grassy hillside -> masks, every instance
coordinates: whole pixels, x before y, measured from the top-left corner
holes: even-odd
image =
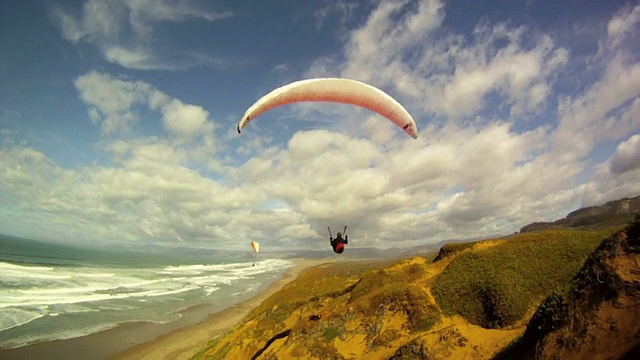
[[[248,314],[247,319],[259,318],[261,314],[268,314],[269,316],[262,318],[259,326],[254,329],[256,334],[267,328],[279,328],[281,321],[297,309],[309,302],[317,302],[321,298],[334,298],[350,291],[356,285],[363,273],[387,265],[391,261],[374,261],[376,262],[338,263],[312,268],[300,275],[296,281],[286,285],[283,289],[264,301],[261,305],[253,310]]]
[[[611,231],[596,231],[554,230],[464,244],[447,245],[434,262],[419,256],[401,260],[372,263],[363,262],[331,263],[304,272],[300,277],[266,300],[249,314],[242,323],[221,337],[212,341],[196,358],[202,359],[222,359],[233,358],[254,359],[299,358],[313,359],[406,358],[490,358],[525,331],[526,323],[541,300],[556,287],[568,284],[588,256]]]
[[[438,304],[446,315],[459,314],[471,323],[487,328],[499,328],[515,324],[524,319],[528,311],[537,304],[554,288],[569,281],[576,273],[589,254],[597,247],[601,240],[612,232],[611,230],[593,232],[572,230],[552,230],[540,232],[520,234],[499,240],[479,242],[473,246],[474,251],[462,251],[471,247],[456,243],[455,248],[459,253],[436,280],[433,285],[433,294]]]
[[[464,243],[449,243],[442,246],[439,251],[437,256],[434,259],[434,261],[440,261],[444,259],[452,256],[466,249],[473,247],[475,244],[475,242],[468,242]]]
[[[538,307],[523,336],[501,352],[496,358],[500,359],[518,359],[549,358],[579,359],[592,357],[595,352],[602,358],[637,358],[640,347],[640,216],[626,228],[603,241],[584,263],[572,281],[555,289]]]
[[[346,358],[349,351],[368,351],[372,358],[379,358],[378,350],[389,352],[385,345],[396,342],[398,348],[413,334],[428,330],[438,322],[440,313],[432,298],[421,285],[429,274],[425,269],[428,261],[420,256],[410,259],[391,262],[364,263],[333,263],[308,270],[297,279],[269,298],[247,316],[242,324],[221,338],[209,344],[208,348],[199,354],[198,358],[214,359],[237,358],[253,358],[259,356],[266,358],[287,358]],[[365,348],[359,349],[362,344]]]
[[[637,212],[634,203],[640,197],[608,203],[604,206],[577,210],[568,216],[572,229],[551,229],[468,243],[452,243],[442,246],[440,253],[392,261],[331,263],[308,270],[247,315],[243,322],[219,338],[213,340],[197,355],[198,359],[272,359],[287,358],[324,359],[370,359],[529,358],[585,358],[598,354],[615,359],[640,353],[640,264],[639,225],[621,235],[618,215]],[[565,226],[560,220],[552,225]]]
[[[196,358],[204,358],[223,359],[228,357],[228,352],[237,346],[237,342],[246,339],[270,339],[285,331],[291,323],[286,321],[293,313],[315,309],[326,300],[338,297],[351,291],[360,280],[363,274],[374,269],[383,268],[392,261],[384,261],[365,262],[333,263],[312,268],[305,271],[294,281],[286,285],[279,291],[268,298],[248,314],[239,328],[233,329],[220,339],[209,344],[208,349],[199,354]],[[238,358],[250,358],[260,348],[249,347],[248,351]],[[331,337],[334,331],[329,325],[325,329],[327,337]],[[315,319],[312,313],[309,318]],[[222,340],[228,340],[225,344]]]

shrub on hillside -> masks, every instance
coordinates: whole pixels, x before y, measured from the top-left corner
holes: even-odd
[[[360,308],[365,316],[381,316],[387,311],[405,314],[411,331],[422,331],[427,330],[437,323],[440,318],[440,314],[438,309],[431,301],[426,293],[418,286],[405,282],[398,282],[376,289],[358,302]]]
[[[528,310],[539,303],[550,291],[560,285],[567,283],[577,272],[587,257],[611,231],[550,230],[542,232],[521,234],[513,236],[507,241],[486,249],[463,253],[454,258],[448,266],[435,281],[432,289],[435,299],[446,314],[460,314],[470,322],[486,328],[498,328],[511,325],[524,318]]]

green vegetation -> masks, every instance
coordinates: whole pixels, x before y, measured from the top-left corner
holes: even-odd
[[[269,310],[265,311],[264,316],[260,316],[258,324],[251,330],[254,332],[254,336],[257,336],[266,332],[270,332],[275,331],[282,330],[283,325],[283,321],[297,308],[303,304],[301,303],[285,303],[279,306],[275,306]]]
[[[425,273],[426,273],[425,266],[418,264],[412,264],[407,268],[405,273],[408,277],[408,280],[411,282],[416,280],[422,278]]]
[[[396,282],[374,290],[369,294],[358,302],[360,312],[367,316],[381,316],[385,310],[404,314],[407,318],[411,331],[424,331],[429,329],[439,321],[440,315],[438,308],[432,303],[426,293],[419,287],[406,282]]]
[[[332,340],[339,335],[339,330],[333,327],[328,327],[330,328],[326,328],[324,332],[324,336],[327,340],[331,341]]]
[[[433,262],[439,261],[445,258],[458,253],[466,249],[470,248],[476,244],[475,242],[467,242],[465,243],[449,243],[442,246],[437,256],[433,260]]]
[[[385,268],[368,271],[364,273],[350,294],[349,302],[355,304],[359,312],[365,316],[370,317],[382,316],[385,311],[405,314],[411,331],[424,331],[429,329],[440,320],[440,311],[421,287],[416,285],[416,281],[422,278],[426,272],[425,267],[428,260],[418,257],[413,258],[401,260]]]
[[[435,299],[446,315],[459,314],[471,322],[486,328],[498,328],[514,324],[525,317],[527,312],[555,288],[570,281],[588,256],[606,236],[611,234],[614,230],[590,231],[566,230],[551,230],[547,231],[522,234],[511,236],[504,242],[486,249],[462,253],[455,258],[435,281],[432,288]]]
[[[401,260],[393,264],[387,268],[373,270],[365,272],[352,291],[349,302],[353,302],[371,293],[376,290],[391,284],[404,283],[411,283],[420,278],[425,274],[425,267],[418,263],[406,265],[410,260]],[[394,271],[390,268],[400,268]]]
[[[231,344],[228,342],[214,354],[207,354],[208,350],[214,347],[218,342],[209,342],[208,344],[195,355],[194,355],[192,359],[196,359],[201,360],[201,359],[214,360],[225,359],[224,355],[231,349]]]
[[[259,306],[254,309],[248,314],[247,319],[251,319],[274,309],[278,312],[285,310],[287,316],[293,310],[308,301],[324,296],[329,296],[347,291],[348,287],[355,283],[360,276],[365,272],[369,270],[388,265],[388,261],[384,262],[373,262],[369,263],[361,262],[355,262],[347,264],[335,263],[327,265],[323,265],[306,270],[294,281],[286,285],[279,291],[268,298]]]
[[[428,304],[424,309],[424,314],[420,317],[418,317],[415,321],[411,322],[411,331],[416,332],[426,331],[430,329],[439,322],[441,315],[439,310],[434,304]]]
[[[270,345],[284,333],[288,341],[277,343],[278,349],[271,348],[268,356],[281,351],[291,357],[342,358],[345,344],[362,354],[375,350],[378,355],[387,350],[385,358],[444,357],[460,357],[484,354],[481,347],[490,340],[492,348],[503,347],[510,339],[501,335],[491,339],[493,332],[459,327],[457,318],[441,320],[444,316],[460,315],[470,322],[486,328],[499,328],[514,325],[510,337],[519,332],[527,317],[537,307],[524,335],[511,343],[497,358],[524,358],[542,339],[571,322],[571,334],[586,334],[588,322],[577,313],[586,313],[603,300],[616,300],[619,294],[638,291],[637,280],[617,277],[607,264],[615,258],[627,277],[638,273],[626,268],[632,260],[618,258],[625,252],[640,253],[640,245],[637,241],[640,225],[627,231],[628,243],[620,233],[616,241],[601,241],[620,229],[614,228],[597,231],[570,229],[517,234],[499,239],[465,243],[453,243],[443,246],[434,261],[446,258],[446,262],[432,264],[432,255],[373,262],[338,262],[325,264],[309,269],[263,302],[244,319],[244,323],[224,336],[209,343],[208,349],[200,353],[199,357],[228,358],[246,357],[247,351]],[[637,314],[636,304],[621,310]],[[631,337],[637,332],[627,329]],[[548,338],[555,344],[559,338]],[[345,341],[336,344],[336,337]]]
[[[424,343],[419,340],[421,339],[415,339],[410,342],[400,347],[393,356],[389,358],[389,360],[412,359],[431,359],[435,358],[428,350]]]
[[[297,280],[285,285],[282,289],[265,300],[248,314],[244,321],[257,320],[257,324],[251,329],[253,337],[258,337],[268,332],[282,330],[284,321],[297,309],[326,297],[336,297],[347,293],[352,290],[354,285],[363,273],[372,269],[389,265],[391,261],[380,261],[368,263],[364,262],[344,263],[333,263],[326,265],[321,265],[307,270],[300,274]]]
[[[371,271],[365,273],[352,291],[350,297],[351,302],[355,301],[369,294],[375,290],[383,287],[396,281],[388,272],[383,269]]]
[[[601,243],[586,260],[580,270],[571,281],[556,288],[541,302],[522,336],[514,340],[497,355],[495,359],[530,358],[536,357],[549,358],[549,354],[540,354],[541,349],[538,344],[544,343],[551,333],[571,324],[570,331],[565,333],[565,338],[561,341],[556,340],[557,344],[554,349],[575,345],[575,337],[581,338],[580,343],[589,332],[589,326],[593,326],[595,314],[605,301],[616,302],[622,293],[633,298],[638,296],[639,287],[637,280],[638,272],[635,273],[635,278],[625,280],[618,275],[614,264],[617,259],[626,258],[631,254],[640,252],[640,215],[636,217],[623,231],[613,234]],[[624,325],[609,319],[606,327],[615,327],[620,334],[624,332]],[[629,316],[634,316],[633,312],[629,312]],[[618,303],[616,307],[622,306]]]
[[[386,329],[371,342],[371,347],[385,346],[399,338],[401,336],[399,331],[394,329]]]
[[[539,306],[531,321],[530,325],[535,327],[537,331],[547,332],[565,324],[569,320],[570,314],[581,301],[587,304],[583,310],[588,310],[596,304],[616,298],[627,289],[628,285],[616,273],[615,269],[608,263],[608,259],[613,259],[616,255],[621,256],[626,251],[633,252],[640,243],[638,236],[633,232],[640,232],[640,217],[637,217],[622,233],[614,234],[600,244],[595,251],[591,254],[575,277],[568,283],[555,289]],[[585,297],[589,301],[584,301]]]

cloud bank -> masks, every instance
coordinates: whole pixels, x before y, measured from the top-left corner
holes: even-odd
[[[147,83],[93,71],[77,77],[74,84],[92,122],[102,130],[103,140],[97,145],[107,154],[108,162],[67,170],[27,144],[12,143],[0,149],[0,184],[7,202],[17,210],[6,219],[20,216],[35,223],[55,224],[68,238],[89,239],[96,236],[116,242],[183,244],[240,249],[254,239],[274,248],[326,248],[326,226],[340,227],[346,222],[352,230],[353,246],[401,247],[456,238],[472,238],[511,233],[530,222],[556,219],[577,208],[640,193],[640,62],[634,46],[640,41],[640,6],[624,7],[613,15],[594,40],[599,50],[587,57],[573,57],[571,49],[559,45],[553,35],[503,22],[479,21],[469,38],[445,28],[446,2],[429,0],[418,2],[381,2],[360,25],[347,31],[343,48],[311,63],[304,76],[344,76],[374,84],[394,95],[412,112],[422,133],[417,140],[409,139],[378,115],[345,108],[296,106],[290,117],[307,119],[310,123],[326,110],[331,112],[332,126],[323,122],[314,129],[294,132],[283,144],[254,127],[237,139],[222,119],[215,119],[200,105],[184,103]],[[80,15],[73,16],[61,10],[52,11],[67,41],[86,42],[100,47],[107,58],[126,67],[145,68],[155,63],[145,54],[137,56],[133,48],[119,54],[116,46],[125,28],[140,41],[153,37],[154,22],[196,19],[213,22],[232,15],[164,3],[152,9],[147,1],[122,1],[107,3],[88,1]],[[147,113],[155,114],[162,128],[157,135],[139,135]],[[568,86],[564,82],[570,72],[589,74],[582,82]],[[614,143],[614,152],[605,153],[606,145]],[[329,11],[318,15],[321,22]]]

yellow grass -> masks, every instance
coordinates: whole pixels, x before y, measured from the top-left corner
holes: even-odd
[[[286,338],[274,341],[260,358],[351,359],[369,359],[388,358],[407,346],[424,351],[429,358],[484,359],[491,357],[524,332],[526,323],[537,304],[533,303],[514,321],[500,329],[485,328],[471,322],[454,311],[444,312],[434,297],[433,287],[444,272],[460,257],[464,257],[467,265],[475,257],[483,258],[492,252],[505,253],[500,247],[511,246],[513,239],[486,240],[472,245],[457,245],[458,252],[432,263],[421,257],[414,257],[397,261],[374,264],[362,262],[321,266],[306,272],[293,282],[266,300],[247,317],[244,322],[227,335],[215,341],[209,349],[201,354],[200,358],[250,358],[276,334],[286,330],[291,330]],[[541,246],[545,251],[561,249],[562,234],[553,233],[551,246]],[[582,256],[582,250],[594,247],[595,242],[589,234],[590,243],[577,246],[577,256]],[[544,243],[545,235],[538,233],[532,237]],[[525,243],[526,252],[536,251],[532,244]],[[571,232],[570,237],[575,241],[584,235]],[[523,239],[533,239],[530,234]]]

